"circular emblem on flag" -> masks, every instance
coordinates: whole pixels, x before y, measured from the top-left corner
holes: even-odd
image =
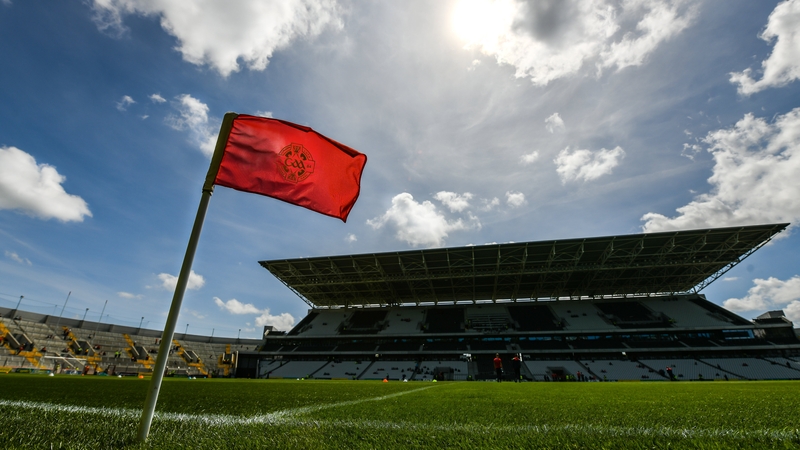
[[[302,144],[292,143],[283,148],[279,153],[280,157],[278,164],[278,169],[282,176],[288,181],[294,183],[300,182],[308,178],[314,171],[315,163],[311,154]]]

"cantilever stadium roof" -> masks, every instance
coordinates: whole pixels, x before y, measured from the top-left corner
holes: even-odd
[[[766,243],[790,224],[775,224],[602,237],[419,250],[264,261],[259,262],[312,307],[341,307],[490,301],[547,298],[570,298],[698,292]]]

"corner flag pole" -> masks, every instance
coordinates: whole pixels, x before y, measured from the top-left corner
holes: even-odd
[[[173,297],[170,309],[162,336],[152,378],[149,387],[138,430],[138,441],[145,442],[148,436],[172,343],[174,332],[191,270],[193,261],[209,202],[214,189],[214,184],[228,138],[232,128],[234,119],[239,115],[231,112],[225,114],[207,176],[203,188],[200,202]]]

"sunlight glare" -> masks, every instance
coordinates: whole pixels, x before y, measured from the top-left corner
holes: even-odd
[[[509,26],[514,14],[513,2],[505,0],[461,0],[454,9],[452,17],[452,26],[455,33],[468,44],[473,44],[497,37],[503,30]]]

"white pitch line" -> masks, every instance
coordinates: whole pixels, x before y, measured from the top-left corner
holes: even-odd
[[[474,423],[464,424],[437,424],[367,420],[352,420],[302,419],[298,416],[326,409],[353,405],[373,401],[380,401],[428,389],[434,386],[427,386],[422,388],[376,397],[303,407],[277,411],[272,413],[247,417],[221,414],[193,414],[158,412],[155,416],[156,420],[178,422],[192,422],[210,426],[224,427],[238,425],[264,425],[317,428],[324,426],[339,428],[366,429],[386,429],[415,432],[428,432],[435,431],[474,434],[523,433],[546,434],[567,432],[572,434],[595,435],[606,435],[610,437],[640,437],[644,436],[668,438],[725,438],[738,440],[755,438],[779,441],[800,440],[800,429],[780,430],[771,429],[751,430],[655,427],[625,427],[584,424],[488,426]],[[137,419],[141,414],[141,410],[125,408],[91,407],[23,401],[0,400],[0,407],[40,410],[51,412],[88,414],[131,419]]]
[[[269,424],[270,425],[286,424],[292,422],[294,417],[326,409],[354,405],[367,402],[384,400],[429,389],[434,386],[427,386],[377,397],[360,399],[281,410],[266,414],[247,417],[241,416],[218,414],[197,414],[162,412],[155,412],[156,420],[186,422],[196,422],[209,426],[220,426]],[[27,409],[36,409],[51,412],[88,414],[119,417],[120,418],[141,417],[141,410],[126,408],[96,407],[69,405],[63,405],[41,402],[4,400],[0,399],[0,407],[4,406]]]

